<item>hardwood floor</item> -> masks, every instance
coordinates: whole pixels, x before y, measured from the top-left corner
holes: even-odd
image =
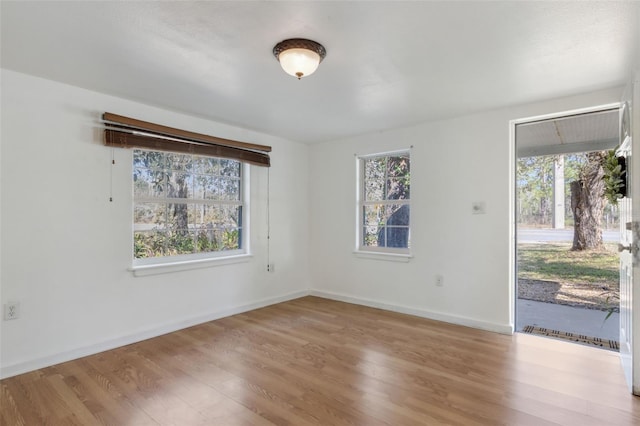
[[[507,336],[314,297],[307,297],[219,320],[149,340],[0,381],[1,425],[367,425],[549,425],[640,425],[640,399],[627,393],[617,353],[521,334]]]

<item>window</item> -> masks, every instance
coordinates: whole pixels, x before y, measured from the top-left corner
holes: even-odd
[[[410,243],[410,154],[406,151],[401,152],[373,155],[359,158],[360,183],[359,190],[359,220],[358,249],[362,251],[375,251],[393,253],[409,253]]]
[[[236,160],[186,154],[135,149],[133,153],[133,191],[134,195],[133,236],[134,265],[143,265],[153,263],[164,263],[182,260],[225,256],[245,253],[246,238],[244,230],[245,194],[242,163]]]

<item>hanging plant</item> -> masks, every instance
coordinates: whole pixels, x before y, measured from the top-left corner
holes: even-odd
[[[603,166],[604,174],[603,178],[605,186],[604,193],[607,200],[613,205],[617,205],[619,199],[623,198],[627,195],[626,176],[626,162],[625,157],[617,156],[615,150],[607,151]]]

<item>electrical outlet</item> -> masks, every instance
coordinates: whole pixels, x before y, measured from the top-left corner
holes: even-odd
[[[275,268],[275,264],[273,263],[269,263],[267,266],[267,272],[274,272]]]
[[[444,284],[444,278],[442,275],[438,274],[435,277],[435,285],[439,287],[442,287]]]
[[[9,320],[18,319],[20,314],[20,303],[18,302],[7,302],[4,306],[4,320]]]

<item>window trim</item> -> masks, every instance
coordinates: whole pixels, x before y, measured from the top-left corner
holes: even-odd
[[[249,262],[254,255],[248,253],[222,257],[207,258],[187,260],[161,263],[131,266],[128,270],[132,272],[136,277],[184,271],[196,269],[221,266]]]
[[[131,232],[131,265],[128,269],[136,276],[140,276],[208,267],[218,266],[246,261],[252,257],[250,245],[250,164],[235,160],[240,163],[241,200],[228,203],[242,205],[242,216],[241,249],[207,252],[192,253],[173,256],[165,256],[136,259],[133,247],[135,233],[133,219],[136,199],[132,191]],[[165,151],[141,148],[135,148],[148,151],[169,152]],[[133,169],[131,174],[133,191]],[[209,156],[215,158],[222,159],[226,158]],[[133,155],[130,161],[133,165]],[[203,155],[193,154],[199,157]]]
[[[356,192],[356,237],[354,254],[358,257],[369,259],[390,260],[401,262],[407,262],[413,257],[410,243],[408,248],[378,247],[367,246],[363,245],[363,241],[364,237],[363,232],[364,227],[363,216],[363,209],[366,204],[401,204],[411,206],[411,197],[407,200],[382,200],[368,203],[365,199],[365,190],[364,161],[374,158],[387,157],[398,155],[408,155],[411,162],[411,148],[403,149],[363,155],[356,155],[356,175],[357,179]],[[409,238],[411,242],[411,234],[412,222],[410,213],[408,226]]]
[[[369,251],[355,250],[353,253],[355,257],[362,259],[388,261],[393,262],[408,263],[414,256],[410,253],[401,253],[379,252]]]

